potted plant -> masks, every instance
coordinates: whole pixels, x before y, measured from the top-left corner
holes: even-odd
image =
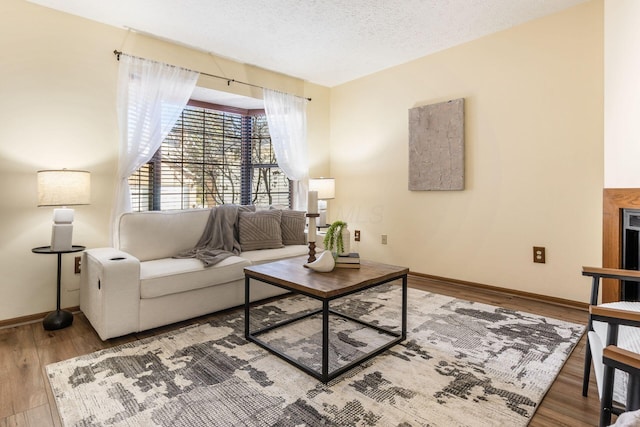
[[[349,251],[349,233],[346,222],[338,220],[332,223],[327,230],[323,242],[325,249],[326,249],[332,252],[336,255],[341,255]],[[344,244],[346,239],[346,245]]]

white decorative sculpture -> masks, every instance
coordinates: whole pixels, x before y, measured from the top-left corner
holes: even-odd
[[[314,262],[310,263],[304,264],[304,266],[318,272],[329,272],[333,270],[335,266],[335,261],[331,252],[326,249]]]

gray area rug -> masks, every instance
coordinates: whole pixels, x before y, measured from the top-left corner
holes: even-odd
[[[450,297],[409,289],[407,340],[348,372],[325,385],[243,338],[243,311],[237,310],[222,314],[207,324],[196,325],[151,338],[53,364],[45,367],[64,426],[404,426],[525,426],[528,422],[584,330],[585,326]],[[385,327],[400,329],[400,286],[388,285],[333,302],[331,307]],[[337,316],[331,318],[330,361],[334,368],[387,339],[374,330]],[[320,319],[313,317],[262,337],[310,366],[319,366]],[[301,311],[317,308],[318,302],[296,295],[272,302],[255,309],[252,319],[261,319],[262,324],[279,321]]]

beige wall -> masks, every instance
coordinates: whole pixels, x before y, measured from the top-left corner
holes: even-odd
[[[603,4],[600,0],[331,89],[155,40],[17,0],[0,1],[0,48],[3,54],[0,69],[0,115],[0,193],[0,321],[49,311],[55,307],[55,257],[31,254],[32,247],[49,244],[51,208],[36,208],[35,171],[44,168],[80,168],[92,171],[92,204],[76,208],[74,243],[96,248],[108,244],[108,224],[115,179],[118,137],[115,108],[117,65],[113,49],[314,98],[307,110],[312,176],[333,175],[337,180],[337,198],[330,202],[330,216],[347,220],[351,229],[362,229],[362,243],[356,247],[365,257],[408,265],[413,271],[577,300],[586,301],[588,284],[578,275],[581,264],[600,264],[603,108]],[[407,109],[460,96],[466,99],[466,190],[461,192],[409,192],[407,188]],[[72,273],[72,255],[66,255],[63,266],[63,308],[78,305],[78,277]],[[199,85],[259,97],[255,90],[203,77]],[[547,265],[531,263],[531,246],[545,245],[549,254]],[[388,246],[379,243],[381,233],[389,236]]]
[[[601,264],[601,223],[603,172],[603,2],[598,0],[333,88],[331,92],[331,173],[336,179],[337,198],[330,203],[330,217],[347,221],[351,230],[361,229],[363,239],[356,247],[363,257],[407,265],[412,271],[586,302],[590,283],[580,275],[581,266]],[[466,189],[462,192],[408,192],[408,112],[409,108],[457,98],[465,98],[466,166]],[[532,246],[546,246],[547,264],[532,263]],[[380,244],[382,234],[388,235],[388,245]]]
[[[312,172],[324,173],[328,172],[329,106],[329,89],[289,77],[162,42],[31,4],[23,0],[2,0],[0,4],[0,49],[2,60],[0,67],[0,114],[3,119],[0,128],[0,192],[2,196],[0,211],[0,321],[49,311],[55,308],[55,288],[56,256],[31,254],[31,248],[50,244],[52,208],[36,208],[36,170],[51,168],[79,168],[92,172],[92,205],[77,207],[74,224],[74,243],[94,247],[108,245],[108,225],[114,187],[118,147],[116,108],[117,62],[112,52],[116,49],[136,55],[313,98],[308,111],[310,152],[323,163],[312,164]],[[63,257],[63,280],[62,307],[70,307],[79,305],[79,276],[73,274],[73,254]],[[225,81],[201,77],[199,85],[261,98],[261,91],[235,84],[228,87]]]
[[[637,47],[640,43],[640,3],[636,0],[605,0],[605,75],[604,130],[605,128],[604,183],[605,188],[640,188],[640,174],[638,174],[638,159],[640,155],[640,119],[640,78],[640,58]]]

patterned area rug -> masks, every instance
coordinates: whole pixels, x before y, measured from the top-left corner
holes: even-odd
[[[357,426],[525,426],[585,329],[580,325],[440,295],[409,289],[407,340],[337,378],[325,385],[243,338],[243,311],[237,310],[221,314],[208,324],[196,325],[151,338],[53,364],[46,368],[62,421],[65,426]],[[385,327],[399,329],[400,286],[388,285],[333,302],[333,308]],[[379,344],[385,337],[374,330],[337,316],[331,320],[331,365],[338,366]],[[313,317],[262,337],[310,366],[319,366],[320,319]],[[271,302],[255,309],[252,319],[260,319],[261,325],[278,321],[300,312],[318,307],[318,303],[300,295]]]

